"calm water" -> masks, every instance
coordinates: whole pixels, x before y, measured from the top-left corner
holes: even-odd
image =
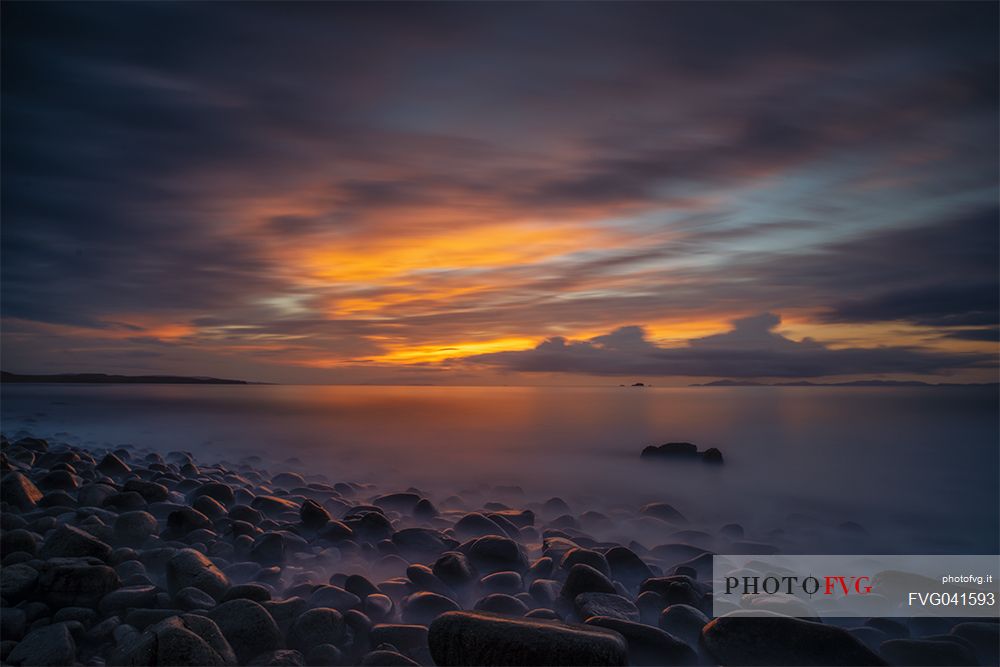
[[[22,430],[63,441],[101,446],[131,443],[163,450],[185,449],[211,461],[234,461],[253,453],[273,462],[272,469],[297,467],[297,463],[278,464],[293,456],[304,464],[300,470],[340,480],[373,482],[390,491],[416,486],[437,500],[468,490],[487,491],[491,485],[521,485],[529,499],[565,498],[576,512],[638,506],[649,501],[669,501],[707,531],[729,521],[742,521],[752,536],[781,540],[784,549],[810,553],[864,548],[885,553],[997,553],[999,442],[997,389],[991,388],[630,388],[217,386],[163,385],[158,386],[10,385],[2,387],[3,430],[9,437]],[[694,463],[658,464],[638,460],[643,445],[683,439],[722,450],[727,462],[721,469]],[[850,519],[870,531],[863,545],[849,541],[831,527]],[[615,538],[642,538],[623,525]]]

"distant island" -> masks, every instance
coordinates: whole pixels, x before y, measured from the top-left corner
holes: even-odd
[[[983,387],[996,386],[1000,383],[930,383],[919,381],[870,380],[859,380],[846,382],[828,383],[819,383],[808,381],[799,381],[775,383],[763,383],[757,382],[725,379],[706,383],[687,385],[691,387]]]
[[[3,371],[0,375],[0,383],[70,383],[103,384],[212,384],[241,385],[258,384],[248,381],[207,377],[174,376],[162,375],[129,376],[125,375],[112,375],[100,373],[53,374],[49,375],[20,374]]]

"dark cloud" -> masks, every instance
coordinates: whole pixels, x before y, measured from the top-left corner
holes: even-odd
[[[609,334],[584,341],[568,341],[564,338],[550,338],[532,350],[493,353],[467,358],[471,362],[522,372],[555,372],[621,376],[673,376],[763,378],[796,378],[867,374],[902,373],[933,374],[974,367],[987,367],[996,361],[992,355],[934,352],[906,347],[850,348],[834,349],[810,339],[794,341],[774,331],[781,321],[777,315],[767,313],[734,321],[730,332],[690,340],[682,347],[662,348],[647,340],[641,327],[633,326],[620,328]]]

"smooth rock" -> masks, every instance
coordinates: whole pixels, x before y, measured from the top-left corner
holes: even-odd
[[[110,559],[112,548],[89,533],[69,525],[61,525],[46,539],[38,556],[43,559],[48,559],[66,557],[93,557],[106,561]]]
[[[284,648],[283,636],[272,616],[259,604],[250,600],[240,599],[225,602],[205,614],[214,621],[234,651],[238,660],[242,663],[250,660],[260,654]]]
[[[427,591],[422,591],[409,596],[403,600],[402,611],[402,619],[404,623],[426,625],[445,612],[459,610],[460,606],[456,602],[445,596]]]
[[[74,664],[77,648],[66,623],[57,623],[34,630],[21,640],[8,656],[6,662],[13,665],[38,666],[62,666]]]
[[[635,622],[640,622],[640,613],[638,607],[626,597],[617,594],[598,592],[587,592],[577,595],[574,599],[574,608],[579,618],[583,621],[593,616],[600,616]]]
[[[609,665],[627,665],[627,645],[618,633],[586,626],[570,625],[539,619],[512,618],[483,612],[459,612],[446,612],[430,625],[428,640],[434,663],[440,667],[461,666]]]
[[[561,596],[567,600],[572,601],[579,595],[586,592],[611,593],[618,593],[613,585],[604,574],[588,565],[578,563],[570,568],[561,591]]]
[[[304,612],[294,621],[288,636],[288,642],[290,646],[301,651],[306,652],[318,645],[326,643],[335,645],[339,643],[344,634],[344,623],[342,614],[337,610],[329,608],[316,608]]]
[[[701,640],[708,653],[723,665],[884,665],[886,662],[843,628],[760,611],[749,617],[736,612],[712,620],[703,628]]]
[[[198,551],[191,549],[182,549],[167,562],[166,569],[167,586],[172,596],[183,588],[194,587],[204,591],[216,599],[220,599],[224,595],[230,584],[228,578],[206,557]]]

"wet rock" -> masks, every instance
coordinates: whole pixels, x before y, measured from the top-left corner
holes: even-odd
[[[460,590],[475,580],[476,574],[469,560],[462,552],[448,552],[441,555],[435,562],[432,569],[433,574],[447,585],[456,590]]]
[[[39,578],[39,572],[24,562],[0,568],[0,596],[6,600],[15,603],[29,596],[34,590]]]
[[[491,519],[480,513],[470,513],[458,520],[453,527],[455,534],[461,539],[468,539],[474,537],[480,537],[488,535],[506,535],[500,525]]]
[[[356,595],[340,587],[329,585],[324,585],[317,588],[312,592],[307,601],[309,607],[325,607],[335,609],[343,613],[350,609],[358,607],[361,602],[360,598]]]
[[[25,612],[20,609],[9,607],[3,607],[0,611],[0,636],[5,640],[12,640],[17,641],[23,638],[27,625],[27,617]]]
[[[445,612],[459,610],[460,606],[454,601],[443,595],[426,591],[422,591],[409,596],[403,601],[402,616],[404,623],[426,625]]]
[[[475,603],[474,609],[478,611],[489,612],[510,616],[522,616],[528,612],[528,608],[526,604],[519,599],[510,595],[501,593],[492,593],[482,598]]]
[[[492,535],[479,538],[472,543],[468,555],[469,560],[477,571],[484,575],[502,571],[526,572],[528,566],[527,559],[521,547],[511,539]]]
[[[106,617],[116,612],[123,611],[129,608],[149,608],[156,604],[158,590],[155,586],[147,585],[143,586],[132,586],[120,588],[109,593],[102,598],[98,606],[99,611]]]
[[[78,504],[82,507],[103,507],[108,498],[116,493],[115,488],[105,484],[97,483],[92,484],[87,484],[81,487],[78,493]]]
[[[102,565],[92,565],[76,562],[55,560],[46,565],[39,574],[37,586],[38,593],[53,607],[76,606],[95,606],[104,595],[120,587],[120,579],[112,568]]]
[[[697,645],[702,630],[709,620],[706,615],[696,608],[689,605],[677,604],[665,608],[657,620],[660,628],[693,646]]]
[[[256,583],[246,583],[232,586],[223,597],[222,602],[241,599],[251,600],[259,603],[271,600],[272,596],[271,590],[264,585]]]
[[[716,448],[709,448],[701,453],[701,458],[703,462],[711,464],[722,464],[724,461],[723,456],[720,450]]]
[[[208,517],[191,507],[183,507],[169,513],[167,517],[167,527],[170,533],[175,536],[182,537],[195,530],[204,529],[212,530],[215,526]]]
[[[246,505],[237,505],[228,511],[229,518],[238,521],[244,521],[253,525],[259,524],[264,518],[263,513],[258,510]]]
[[[359,664],[366,667],[408,667],[410,666],[419,667],[419,663],[395,651],[383,649],[379,649],[368,653],[363,657]]]
[[[187,611],[206,610],[211,609],[216,606],[216,600],[209,594],[197,588],[191,587],[187,587],[178,591],[173,597],[174,603],[179,609]]]
[[[299,651],[293,650],[279,650],[262,654],[256,657],[246,664],[251,666],[274,667],[304,667],[306,664],[304,657]]]
[[[337,610],[329,608],[316,608],[305,612],[295,620],[289,633],[288,640],[290,647],[306,652],[319,644],[330,644],[337,645],[340,641],[344,634],[344,623],[342,614]]]
[[[574,608],[581,621],[594,616],[608,617],[635,622],[640,622],[640,613],[638,607],[626,597],[611,593],[587,592],[577,595],[574,599]]]
[[[236,664],[236,656],[216,624],[206,617],[189,614],[164,619],[148,628],[138,637],[119,647],[111,656],[110,664],[135,666],[150,665],[201,666],[227,666]]]
[[[682,641],[658,628],[634,622],[603,616],[595,616],[587,619],[586,624],[602,627],[619,633],[625,638],[628,648],[629,665],[693,665],[697,663],[697,656],[694,650]]]
[[[955,625],[951,630],[950,634],[970,642],[981,664],[986,665],[1000,664],[1000,624],[995,622],[969,621]]]
[[[61,622],[34,630],[22,639],[8,656],[6,662],[13,665],[48,666],[62,666],[74,664],[76,652],[75,642],[66,624]]]
[[[414,506],[413,515],[418,518],[427,520],[436,517],[439,513],[437,509],[430,500],[423,498]]]
[[[419,501],[421,500],[420,496],[414,493],[395,493],[378,496],[371,502],[376,506],[384,509],[397,511],[403,514],[411,514]]]
[[[608,550],[604,555],[609,567],[612,579],[619,581],[629,587],[633,587],[653,576],[653,573],[643,560],[629,548],[621,546],[616,546]]]
[[[305,486],[307,483],[304,478],[300,474],[292,472],[282,472],[272,477],[272,482],[275,486],[290,488]]]
[[[250,600],[241,599],[225,602],[205,614],[214,621],[233,649],[239,662],[246,662],[260,654],[284,648],[283,636],[272,616],[259,604]]]
[[[325,524],[318,534],[318,538],[324,540],[335,543],[352,538],[355,532],[344,523],[336,520],[331,520]]]
[[[308,499],[302,504],[300,511],[300,518],[303,525],[314,530],[321,528],[331,521],[332,517],[327,510],[314,500]]]
[[[655,577],[642,582],[640,592],[651,591],[658,593],[662,598],[665,606],[677,604],[685,604],[701,609],[706,593],[706,589],[691,577],[683,575],[673,575],[665,577]]]
[[[25,529],[16,529],[4,531],[0,537],[0,553],[7,554],[19,551],[34,555],[38,552],[38,539],[37,535]]]
[[[391,616],[394,606],[392,599],[384,594],[374,593],[366,596],[363,603],[364,613],[377,623],[386,620]]]
[[[387,517],[379,512],[369,511],[352,517],[349,522],[345,522],[360,539],[372,542],[374,542],[391,537],[393,530],[392,524]]]
[[[214,521],[222,517],[226,516],[227,512],[225,507],[215,499],[205,495],[197,497],[192,501],[192,508]]]
[[[114,524],[114,534],[116,543],[133,547],[139,547],[151,536],[156,533],[158,526],[157,520],[146,511],[123,512],[116,520]]]
[[[131,472],[131,468],[113,453],[108,453],[97,466],[97,470],[112,477],[127,474]]]
[[[911,666],[951,666],[955,667],[980,664],[974,652],[965,646],[955,642],[947,641],[938,641],[923,639],[892,639],[882,643],[879,650],[880,655],[887,660],[890,665]]]
[[[298,505],[292,501],[274,496],[262,495],[254,498],[251,502],[251,507],[258,510],[268,517],[276,517],[286,513],[298,513],[299,509]]]
[[[250,551],[250,558],[264,566],[278,565],[284,563],[286,556],[286,542],[285,538],[281,533],[269,532],[258,536],[254,541],[253,545]]]
[[[311,666],[319,666],[338,665],[342,663],[343,659],[343,655],[339,648],[331,644],[321,644],[312,648],[305,657],[306,663]]]
[[[645,515],[650,516],[672,523],[684,524],[688,523],[687,518],[672,506],[666,503],[651,503],[642,507],[640,512]]]
[[[65,470],[54,470],[42,476],[37,483],[38,488],[47,491],[57,490],[70,491],[76,490],[80,484],[80,479],[74,474]]]
[[[12,472],[4,476],[0,482],[0,500],[9,504],[24,512],[34,509],[43,496],[40,490],[26,476],[19,472]]]
[[[428,645],[428,630],[424,625],[402,624],[377,624],[370,631],[370,642],[372,646],[379,646],[385,644],[393,646],[400,652],[408,657],[424,664],[430,664],[430,655]]]
[[[524,590],[523,579],[519,573],[507,571],[508,572],[499,572],[486,576],[480,580],[480,589],[485,593],[502,593],[514,595]]]
[[[199,552],[192,549],[182,549],[167,562],[166,569],[166,577],[168,588],[172,595],[184,588],[191,587],[197,588],[207,593],[216,599],[220,599],[225,593],[229,586],[229,580],[209,559]]]
[[[702,630],[702,644],[711,656],[722,664],[741,665],[791,664],[798,665],[886,665],[885,661],[845,630],[835,626],[762,612],[755,612],[753,617],[736,613],[711,620]]]
[[[641,458],[648,459],[695,459],[698,455],[697,446],[691,443],[683,442],[671,442],[658,446],[649,446],[643,449],[641,453]]]
[[[560,594],[565,599],[571,601],[582,593],[590,592],[607,593],[618,593],[607,577],[589,565],[578,563],[570,568]]]
[[[425,528],[407,528],[392,534],[392,542],[398,549],[400,554],[411,560],[418,560],[435,558],[443,552],[451,548],[456,543],[438,531]]]
[[[480,612],[449,612],[439,617],[430,626],[428,641],[434,662],[441,667],[467,665],[626,665],[627,648],[622,636],[606,630],[537,619],[514,618]]]
[[[191,493],[190,498],[192,501],[201,496],[207,496],[227,507],[233,506],[235,502],[235,497],[232,489],[226,484],[219,482],[210,482],[201,485]]]
[[[610,570],[609,565],[604,555],[592,550],[578,547],[572,548],[565,552],[560,562],[560,567],[565,570],[571,569],[575,564],[580,563],[588,565],[597,570],[606,576],[610,576]]]
[[[166,501],[169,497],[169,491],[164,485],[154,482],[142,480],[128,480],[123,487],[123,491],[138,493],[148,503],[161,502]]]

